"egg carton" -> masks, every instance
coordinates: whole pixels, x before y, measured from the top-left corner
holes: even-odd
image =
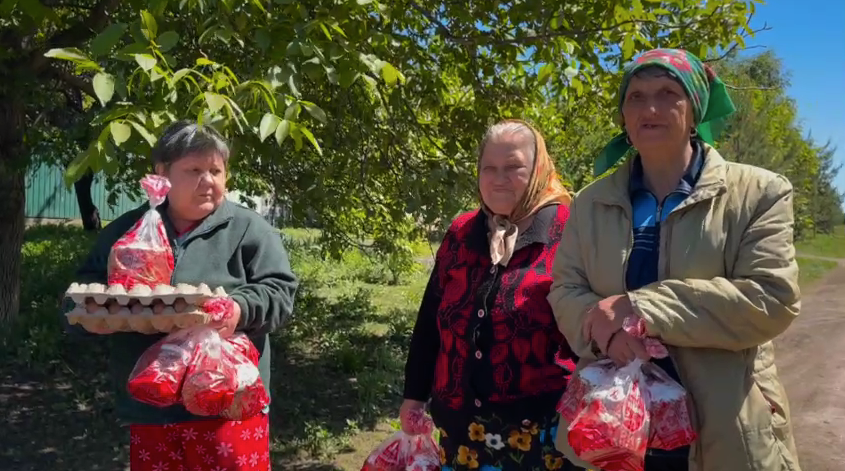
[[[87,306],[78,306],[66,314],[69,324],[73,325],[78,324],[90,332],[96,332],[108,329],[118,332],[136,332],[149,334],[160,333],[169,333],[176,330],[210,323],[212,317],[204,312],[194,305],[186,305],[183,311],[178,311],[171,306],[165,306],[160,309],[145,307],[139,303],[134,304],[131,308],[123,307],[113,302],[109,307],[99,306],[91,312]]]
[[[166,285],[159,285],[153,288],[143,285],[138,285],[127,291],[122,285],[112,285],[108,286],[97,283],[86,284],[72,283],[65,293],[78,305],[87,305],[92,299],[97,305],[106,306],[111,300],[122,306],[128,306],[135,301],[144,306],[149,306],[159,299],[166,305],[172,305],[179,299],[190,305],[200,305],[208,299],[215,297],[225,297],[226,293],[222,286],[213,291],[204,283],[197,286],[185,284],[178,284],[174,286]]]

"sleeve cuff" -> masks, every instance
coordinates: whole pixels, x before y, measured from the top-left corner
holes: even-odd
[[[240,308],[240,316],[238,322],[238,329],[244,329],[250,324],[249,319],[249,313],[247,304],[244,298],[236,294],[230,296],[238,305]]]

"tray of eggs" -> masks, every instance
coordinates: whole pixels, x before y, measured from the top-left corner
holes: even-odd
[[[66,290],[66,295],[76,303],[76,307],[65,315],[71,325],[78,324],[88,331],[97,332],[106,329],[118,332],[169,333],[176,330],[209,323],[211,317],[199,308],[208,299],[227,296],[225,290],[221,287],[214,290],[203,284],[196,286],[186,284],[168,285],[159,285],[152,288],[144,285],[137,285],[128,291],[121,285],[86,284],[74,283]]]

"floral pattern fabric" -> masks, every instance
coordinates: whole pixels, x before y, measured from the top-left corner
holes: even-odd
[[[572,464],[559,452],[555,449],[554,440],[557,430],[557,416],[550,417],[541,423],[529,420],[514,424],[507,423],[495,415],[485,417],[477,416],[469,423],[465,434],[461,436],[448,435],[444,429],[439,429],[439,439],[442,471],[464,471],[469,470],[490,471],[585,471]]]
[[[161,425],[130,425],[130,471],[267,471],[271,469],[269,449],[269,417],[265,414],[260,414],[252,418],[242,421],[229,421],[220,419]]]

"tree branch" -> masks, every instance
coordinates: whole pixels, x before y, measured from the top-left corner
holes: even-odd
[[[86,18],[76,23],[64,30],[58,32],[48,39],[43,48],[39,48],[32,52],[30,62],[32,70],[37,73],[42,72],[50,59],[44,56],[45,52],[53,48],[64,47],[79,47],[84,42],[92,37],[105,26],[109,18],[108,11],[114,9],[120,4],[120,0],[99,0],[96,5],[92,8]]]
[[[722,54],[717,57],[703,60],[702,62],[708,63],[709,62],[715,62],[720,61],[726,58],[734,52],[738,47],[740,43],[735,43]],[[746,38],[755,34],[763,31],[767,31],[773,29],[765,22],[761,28],[754,30],[749,33],[743,33],[741,37]],[[755,46],[744,47],[743,50],[753,49],[758,48],[766,48],[762,45],[753,45]],[[749,17],[748,22],[752,19]]]
[[[48,65],[45,71],[57,79],[83,92],[92,97],[96,98],[92,83],[84,77],[76,75],[60,68]]]

